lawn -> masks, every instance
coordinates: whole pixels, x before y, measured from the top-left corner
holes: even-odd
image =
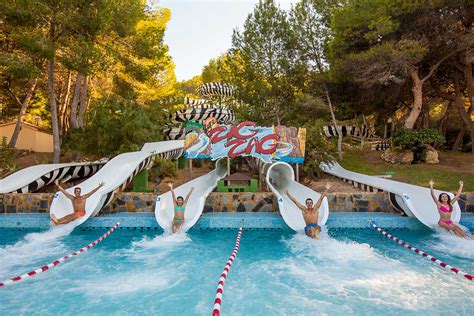
[[[392,179],[417,185],[428,187],[428,181],[432,178],[435,182],[435,188],[453,192],[457,191],[459,184],[459,180],[464,180],[464,191],[474,191],[474,154],[469,153],[449,152],[439,152],[440,164],[430,164],[398,165],[385,162],[380,159],[381,152],[352,149],[352,150],[344,152],[342,166],[349,170],[370,175],[379,175],[388,172],[394,172]]]

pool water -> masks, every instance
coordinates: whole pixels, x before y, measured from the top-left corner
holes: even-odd
[[[449,315],[472,314],[474,306],[474,284],[401,247],[372,229],[335,229],[323,234],[321,240],[316,241],[299,234],[277,231],[244,231],[239,252],[226,281],[222,309],[222,315],[318,315],[377,314],[394,315],[437,314]],[[217,282],[224,266],[234,247],[237,231],[193,231],[185,235],[163,236],[151,231],[136,231],[118,229],[99,245],[45,273],[11,286],[0,288],[0,315],[35,314],[64,314],[97,315],[110,314],[209,315],[212,310]],[[99,237],[106,230],[78,231],[60,238],[52,233],[0,229],[0,279],[4,280],[15,275],[22,274],[78,249]],[[474,241],[462,241],[446,234],[439,235],[428,231],[389,230],[396,236],[468,273],[474,273]]]

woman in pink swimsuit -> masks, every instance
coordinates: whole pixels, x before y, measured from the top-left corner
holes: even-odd
[[[459,182],[460,186],[458,191],[455,197],[451,200],[450,196],[446,193],[441,193],[437,199],[433,189],[434,183],[433,179],[429,181],[430,187],[431,195],[433,199],[437,206],[440,217],[438,224],[441,227],[449,231],[452,231],[456,236],[464,238],[467,236],[463,229],[462,229],[451,220],[452,209],[453,209],[452,205],[457,202],[461,194],[463,186],[463,181]]]

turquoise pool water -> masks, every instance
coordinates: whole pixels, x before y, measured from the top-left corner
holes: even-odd
[[[397,245],[372,229],[334,229],[317,241],[311,240],[304,236],[282,231],[244,231],[238,256],[231,269],[225,286],[222,310],[223,315],[319,315],[376,314],[395,315],[436,314],[450,315],[471,314],[474,307],[474,283],[464,280]],[[209,315],[212,310],[215,290],[219,276],[234,246],[237,231],[195,231],[186,235],[165,237],[151,231],[117,230],[102,243],[87,252],[40,275],[12,286],[0,289],[0,315],[32,314],[60,314],[101,315],[106,314]],[[78,231],[59,238],[51,233],[0,229],[0,280],[24,273],[80,248],[101,235],[106,230]],[[461,241],[445,234],[441,235],[428,231],[388,230],[393,234],[469,273],[474,273],[474,241]]]

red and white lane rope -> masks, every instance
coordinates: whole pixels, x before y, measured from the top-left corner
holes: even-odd
[[[214,316],[218,316],[220,315],[220,311],[222,300],[223,290],[225,281],[230,268],[231,267],[233,262],[237,255],[239,249],[241,236],[243,228],[241,227],[238,232],[235,247],[225,266],[220,278],[218,284],[215,297],[214,306],[212,314]]]
[[[451,266],[432,256],[426,253],[419,249],[408,244],[404,241],[386,232],[382,229],[372,222],[370,223],[375,229],[388,238],[396,242],[405,248],[411,250],[416,253],[426,258],[444,268],[448,269],[457,275],[461,275],[465,278],[471,281],[474,281],[474,276],[464,272],[457,268]]]
[[[9,279],[0,283],[0,288],[8,285],[13,284],[46,271],[58,265],[62,262],[66,260],[76,256],[86,251],[94,246],[98,244],[111,234],[121,223],[116,223],[115,225],[99,238],[85,246],[79,250],[72,253],[56,260],[49,264],[37,269],[24,274],[20,276],[16,276]]]

